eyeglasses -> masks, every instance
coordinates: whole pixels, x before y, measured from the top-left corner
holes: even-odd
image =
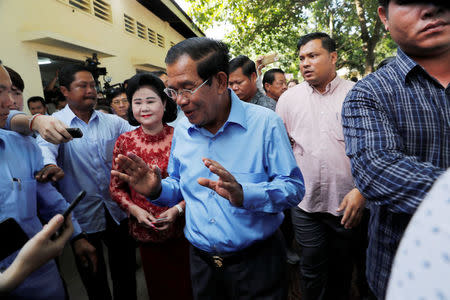
[[[174,100],[176,100],[177,99],[179,95],[181,95],[183,99],[188,99],[204,85],[209,79],[208,77],[202,84],[201,84],[196,88],[194,90],[186,89],[182,89],[179,91],[176,90],[171,88],[165,88],[164,91],[168,96]]]
[[[126,99],[118,99],[120,100],[115,100],[110,103],[117,105],[118,105],[122,103],[123,104],[127,104],[128,102],[128,100]]]

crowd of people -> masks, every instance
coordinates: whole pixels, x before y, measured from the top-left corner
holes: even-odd
[[[379,0],[379,18],[398,45],[397,55],[375,72],[356,82],[340,78],[336,72],[339,45],[326,33],[314,32],[300,37],[297,46],[300,72],[304,81],[287,80],[284,71],[276,67],[262,73],[264,58],[253,61],[243,54],[232,59],[224,42],[203,37],[190,38],[171,47],[165,59],[166,72],[139,73],[107,92],[104,99],[98,96],[95,80],[89,68],[74,64],[64,66],[45,89],[45,97],[31,97],[26,101],[32,116],[22,113],[24,83],[18,73],[0,63],[0,189],[0,221],[12,217],[31,240],[0,260],[0,295],[13,299],[67,299],[67,292],[54,259],[70,239],[77,269],[89,299],[136,299],[136,246],[140,253],[149,299],[288,299],[288,263],[299,265],[301,299],[351,299],[352,281],[360,299],[448,299],[450,292],[446,279],[450,272],[449,207],[450,128],[450,8],[439,0],[425,3],[415,1]],[[82,189],[87,195],[67,218],[60,217]],[[66,128],[79,128],[82,136],[75,137]],[[107,269],[112,281],[112,292],[109,287]],[[108,262],[104,256],[104,245],[108,252]]]

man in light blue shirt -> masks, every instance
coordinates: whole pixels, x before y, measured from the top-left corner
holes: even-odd
[[[259,299],[286,299],[287,285],[284,244],[277,230],[283,219],[283,210],[297,205],[304,195],[304,182],[300,171],[296,164],[284,126],[280,118],[270,110],[256,105],[243,102],[228,88],[228,49],[223,43],[206,38],[191,38],[176,45],[169,50],[166,59],[169,87],[164,91],[178,103],[187,118],[180,121],[175,130],[168,169],[170,177],[161,181],[159,170],[156,166],[149,167],[138,157],[132,154],[118,157],[119,170],[113,170],[112,174],[126,181],[137,191],[153,199],[156,204],[173,206],[184,198],[186,202],[186,220],[185,235],[192,245],[190,254],[193,291],[195,299]]]
[[[67,208],[68,204],[58,191],[49,183],[37,183],[34,177],[34,173],[42,168],[42,155],[33,138],[21,135],[12,131],[0,129],[0,221],[10,218],[14,218],[27,235],[31,238],[42,229],[42,224],[37,215],[38,210],[41,218],[48,221],[56,214],[61,213]],[[8,295],[8,299],[62,299],[66,296],[60,276],[54,261],[50,261],[34,272]],[[11,82],[7,73],[0,63],[0,128],[4,127],[9,113]],[[92,257],[93,248],[84,238],[80,238],[81,230],[76,220],[72,219],[74,229],[73,242],[76,249],[75,254],[79,256],[88,256],[95,261],[95,257]],[[11,265],[18,253],[17,251],[0,261],[0,273]],[[6,239],[3,243],[13,242]]]
[[[81,188],[87,191],[86,198],[74,209],[74,214],[83,230],[87,232],[89,241],[96,247],[98,259],[98,272],[94,275],[77,260],[77,267],[90,299],[111,299],[111,294],[108,286],[101,240],[108,247],[109,263],[113,285],[113,299],[136,299],[135,260],[135,249],[133,241],[128,234],[128,220],[126,215],[110,197],[109,188],[112,153],[115,142],[119,135],[135,128],[118,116],[106,114],[94,110],[96,96],[95,82],[91,73],[86,67],[79,65],[72,65],[61,68],[59,76],[61,90],[66,98],[68,103],[64,109],[52,115],[70,127],[79,127],[83,134],[82,138],[77,138],[65,144],[57,145],[49,143],[38,137],[37,142],[42,151],[45,165],[59,165],[66,175],[58,182],[61,193],[68,199],[73,199]]]

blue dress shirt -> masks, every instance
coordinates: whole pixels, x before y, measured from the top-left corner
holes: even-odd
[[[39,148],[32,137],[23,136],[17,133],[1,129],[0,131],[0,221],[11,217],[15,219],[30,238],[42,229],[42,224],[37,215],[37,210],[42,218],[48,221],[57,213],[62,213],[69,205],[50,183],[37,183],[34,177],[34,173],[43,167],[42,156]],[[12,295],[21,299],[57,299],[64,298],[64,290],[55,262],[51,261],[31,274],[18,288],[13,291]],[[18,252],[17,251],[0,262],[0,271],[4,271],[14,260]],[[81,232],[80,225],[72,218],[75,236]],[[7,239],[1,243],[8,243]]]
[[[372,290],[379,299],[384,298],[393,258],[399,242],[411,217],[434,182],[450,165],[450,86],[444,87],[418,64],[398,48],[396,59],[376,72],[369,75],[357,83],[347,96],[343,105],[342,118],[347,154],[351,161],[352,173],[357,187],[368,201],[371,214],[369,230],[369,245],[367,253],[367,274],[368,282]]]
[[[83,133],[83,137],[75,139],[65,144],[55,145],[45,141],[39,135],[37,142],[42,151],[45,164],[56,164],[64,170],[65,174],[64,178],[59,181],[59,189],[68,201],[73,201],[81,189],[87,192],[85,197],[74,210],[74,214],[82,229],[88,233],[94,233],[106,229],[105,206],[115,221],[119,222],[126,217],[126,213],[121,210],[117,203],[112,200],[109,193],[110,173],[112,165],[112,154],[116,139],[120,134],[135,129],[128,122],[117,116],[103,113],[98,111],[93,111],[91,118],[87,124],[76,116],[67,104],[61,111],[55,112],[52,116],[60,120],[69,127],[79,127]]]
[[[284,209],[295,206],[300,202],[305,192],[303,177],[297,165],[282,120],[272,111],[260,106],[243,102],[230,89],[231,101],[231,109],[228,119],[215,135],[205,129],[189,123],[186,118],[181,120],[175,129],[168,169],[169,176],[162,181],[162,189],[160,197],[154,201],[155,204],[173,206],[184,198],[186,202],[186,226],[184,231],[187,238],[196,248],[212,253],[227,253],[244,249],[259,240],[264,240],[273,234],[282,222]],[[203,157],[215,160],[230,172],[242,186],[244,197],[243,207],[232,206],[229,201],[208,188],[201,186],[196,182],[199,177],[217,180],[218,176],[210,172],[202,161]]]

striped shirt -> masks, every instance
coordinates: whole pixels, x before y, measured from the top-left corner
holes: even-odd
[[[369,245],[367,255],[367,276],[370,287],[379,299],[384,298],[393,258],[399,242],[412,215],[434,182],[450,165],[450,84],[445,88],[400,49],[395,60],[378,71],[359,81],[346,97],[342,112],[346,151],[351,161],[352,173],[358,188],[369,202],[371,217],[369,228]]]

